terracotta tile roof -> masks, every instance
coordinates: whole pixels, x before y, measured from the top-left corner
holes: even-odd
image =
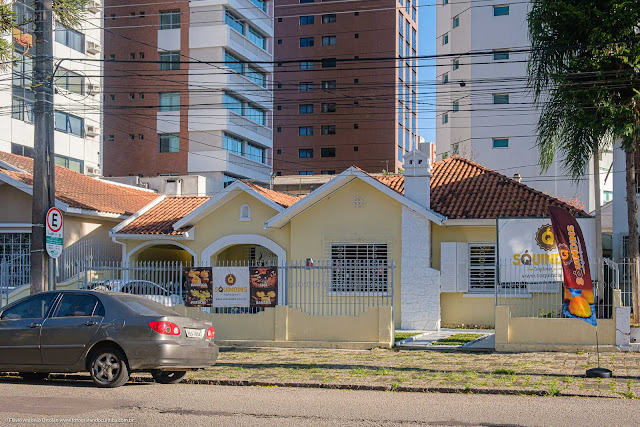
[[[548,210],[549,205],[563,207],[577,216],[589,216],[586,212],[574,208],[568,204],[527,186],[467,159],[455,156],[435,163],[432,170],[431,189],[431,208],[449,219],[491,219],[499,217],[541,217],[549,215]],[[400,194],[404,194],[404,176],[399,175],[385,176],[376,175],[375,178]]]
[[[73,208],[124,215],[130,215],[138,211],[158,197],[158,194],[151,191],[124,186],[92,178],[60,166],[56,166],[56,198],[60,201],[67,204]],[[6,170],[1,171],[7,175],[29,186],[33,186],[33,162],[31,158],[0,152],[0,160],[24,171],[25,172],[14,172]]]
[[[251,188],[267,198],[285,208],[287,208],[292,205],[296,202],[302,198],[277,191],[271,190],[249,182],[243,181],[246,184]]]
[[[156,205],[130,223],[118,232],[121,234],[130,234],[181,235],[190,227],[174,230],[172,225],[199,207],[204,203],[210,199],[210,197],[168,197]]]

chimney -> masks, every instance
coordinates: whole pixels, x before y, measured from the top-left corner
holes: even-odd
[[[514,180],[519,183],[521,183],[522,179],[521,175],[519,173],[515,173],[517,174],[514,174],[513,179]]]
[[[423,207],[430,210],[430,181],[432,176],[431,171],[431,166],[430,157],[427,153],[414,149],[413,151],[407,152],[403,158],[404,162],[404,196]]]

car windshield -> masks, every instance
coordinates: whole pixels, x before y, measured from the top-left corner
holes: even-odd
[[[147,299],[146,298],[136,297],[125,295],[114,295],[115,298],[126,305],[137,313],[144,315],[171,316],[180,316],[177,312],[163,305]]]

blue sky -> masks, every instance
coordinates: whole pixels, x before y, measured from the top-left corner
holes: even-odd
[[[431,141],[435,142],[435,114],[432,107],[426,103],[435,103],[435,86],[428,84],[435,81],[435,67],[431,66],[435,61],[418,61],[419,68],[418,99],[418,135],[423,137],[427,141]],[[419,7],[419,55],[431,55],[435,54],[436,7]],[[428,3],[423,0],[423,4]]]

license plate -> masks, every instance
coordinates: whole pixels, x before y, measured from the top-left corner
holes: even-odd
[[[204,337],[204,330],[202,329],[191,329],[185,328],[186,336],[189,338],[200,338],[200,339]]]

